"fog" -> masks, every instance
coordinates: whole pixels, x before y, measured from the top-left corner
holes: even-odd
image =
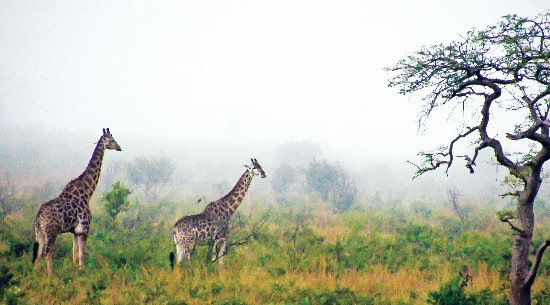
[[[320,148],[316,158],[339,163],[359,181],[360,195],[441,200],[449,188],[457,188],[466,196],[496,201],[504,190],[499,183],[503,174],[490,165],[490,154],[485,154],[474,177],[460,164],[450,170],[448,176],[442,171],[411,180],[416,168],[406,161],[416,161],[416,153],[446,143],[453,138],[454,125],[444,113],[428,121],[424,129],[418,130],[417,117],[422,105],[421,95],[400,96],[395,89],[387,87],[388,74],[382,70],[423,46],[455,40],[473,27],[480,28],[494,24],[505,14],[533,16],[548,9],[546,1],[387,1],[374,3],[366,1],[163,1],[94,2],[52,1],[43,2],[3,1],[0,17],[0,171],[9,173],[22,191],[33,186],[53,183],[58,189],[83,171],[103,128],[109,127],[123,151],[106,153],[100,190],[104,190],[116,177],[125,180],[123,171],[113,169],[140,156],[167,156],[174,161],[176,170],[163,195],[205,196],[211,199],[219,193],[215,186],[233,186],[251,157],[258,159],[268,175],[268,179],[254,181],[252,189],[257,197],[270,199],[270,172],[285,162],[310,162],[288,154],[281,158],[280,149],[286,145],[309,143]]]

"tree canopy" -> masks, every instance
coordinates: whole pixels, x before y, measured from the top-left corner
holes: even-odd
[[[163,186],[170,181],[170,179],[175,170],[175,166],[173,160],[169,157],[162,155],[159,157],[143,157],[135,158],[133,162],[128,164],[127,170],[129,179],[140,189],[143,191],[146,199],[156,199],[158,194],[158,188]]]
[[[549,130],[550,60],[550,27],[549,12],[530,19],[513,15],[505,16],[502,21],[483,30],[470,30],[461,40],[423,48],[414,54],[401,59],[395,67],[387,68],[393,75],[389,82],[389,87],[398,87],[401,94],[417,92],[423,94],[425,103],[419,116],[419,125],[422,125],[434,110],[447,105],[462,108],[465,118],[473,118],[468,122],[461,122],[459,134],[448,143],[429,153],[423,152],[425,164],[418,167],[418,175],[445,164],[449,168],[457,156],[466,159],[466,165],[472,173],[479,153],[484,148],[492,148],[499,163],[510,169],[511,174],[521,179],[526,173],[525,166],[539,168],[550,156],[550,152],[540,146],[550,146]],[[501,143],[503,134],[492,135],[487,131],[490,125],[491,113],[493,107],[517,113],[513,129],[505,133],[508,140],[529,139],[535,143],[533,149],[514,160],[506,153]],[[455,143],[477,135],[477,139],[469,139],[475,144],[472,152],[468,155],[454,156]]]

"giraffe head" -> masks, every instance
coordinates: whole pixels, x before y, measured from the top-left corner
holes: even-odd
[[[121,151],[121,148],[113,137],[113,136],[110,132],[108,127],[107,129],[103,129],[103,135],[101,139],[104,147],[106,149]]]
[[[249,171],[253,176],[256,175],[261,175],[262,179],[263,178],[267,177],[264,171],[257,161],[256,159],[251,159],[251,165],[245,165],[245,167],[247,167]]]

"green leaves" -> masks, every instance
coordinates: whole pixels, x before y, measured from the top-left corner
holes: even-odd
[[[121,181],[118,181],[113,185],[111,190],[103,195],[102,201],[108,214],[113,218],[114,218],[127,207],[129,202],[127,198],[130,193],[131,193]]]
[[[484,94],[478,88],[483,87],[491,91],[490,83],[508,86],[521,86],[526,80],[535,80],[540,83],[548,83],[550,64],[548,60],[550,39],[550,11],[530,19],[511,15],[505,16],[501,22],[481,30],[472,29],[460,40],[421,48],[418,52],[400,59],[395,66],[384,69],[394,74],[389,80],[389,87],[398,87],[400,95],[420,91],[425,95],[425,100],[430,101],[426,106],[429,110],[424,112],[427,118],[432,109],[443,104],[448,100],[458,97],[475,98]],[[521,100],[521,95],[511,98],[517,102]],[[422,89],[428,89],[426,94]]]
[[[515,219],[516,217],[516,212],[511,209],[504,209],[499,211],[498,212],[497,210],[496,215],[499,220]]]

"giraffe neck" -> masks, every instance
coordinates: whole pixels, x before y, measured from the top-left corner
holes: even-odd
[[[101,137],[96,146],[87,167],[81,175],[67,184],[59,197],[75,199],[88,203],[97,185],[100,175],[103,157],[105,149],[103,143],[103,137]]]
[[[253,176],[247,169],[244,174],[240,178],[232,190],[228,194],[221,198],[209,204],[205,210],[218,217],[230,218],[234,213],[241,203],[249,187],[252,180]]]

